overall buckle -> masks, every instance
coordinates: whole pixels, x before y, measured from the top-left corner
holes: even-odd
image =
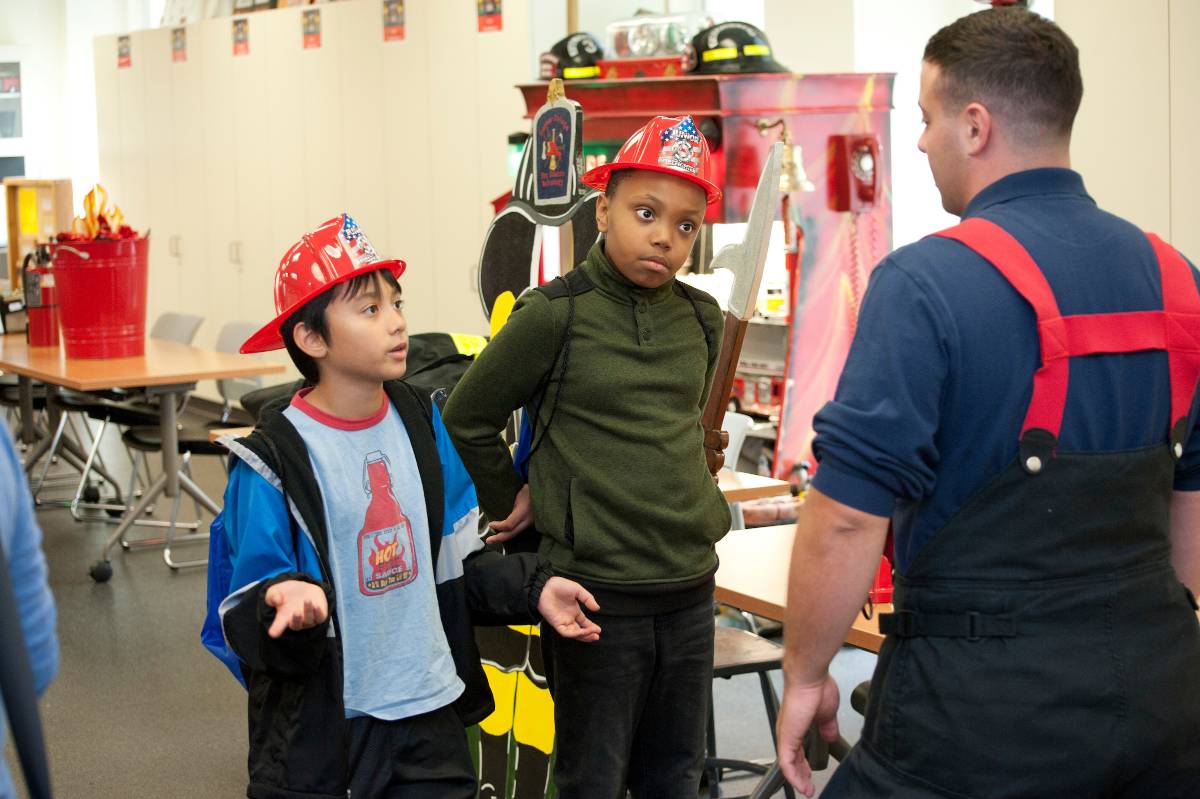
[[[982,639],[982,624],[979,612],[973,611],[967,612],[968,632],[966,640],[970,642],[976,642]]]

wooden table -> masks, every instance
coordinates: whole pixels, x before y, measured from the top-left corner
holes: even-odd
[[[243,427],[217,428],[210,430],[208,435],[209,441],[215,443],[227,436],[232,436],[236,438],[244,437],[250,434],[254,428],[251,426]]]
[[[790,486],[788,482],[768,477],[747,473],[737,472],[727,469],[721,469],[718,474],[718,485],[728,502],[741,502],[761,498],[786,495],[790,493]]]
[[[147,339],[143,356],[106,359],[69,359],[60,347],[29,347],[23,335],[2,335],[0,339],[0,371],[18,374],[22,416],[22,439],[33,444],[32,379],[42,380],[47,386],[47,407],[52,427],[56,425],[61,411],[55,399],[58,386],[85,392],[115,388],[136,388],[158,397],[162,446],[163,472],[144,493],[137,505],[128,511],[106,543],[100,561],[93,565],[91,572],[94,579],[103,582],[111,577],[110,550],[123,536],[130,525],[162,494],[174,498],[183,490],[215,514],[220,511],[179,467],[176,409],[181,396],[194,388],[197,381],[282,373],[284,366],[248,356],[213,351],[157,339]],[[48,437],[38,443],[27,459],[31,466],[50,448]],[[72,452],[70,444],[66,450],[78,459],[83,452]]]
[[[789,571],[795,524],[731,531],[716,547],[720,563],[716,576],[716,597],[718,601],[773,620],[783,621],[786,604]],[[872,619],[865,619],[861,613],[857,615],[845,643],[877,653],[885,640],[878,627],[878,615],[892,610],[891,605],[877,605]]]

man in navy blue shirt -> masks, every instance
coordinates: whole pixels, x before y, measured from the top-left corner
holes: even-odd
[[[785,696],[779,723],[780,766],[791,783],[811,797],[811,777],[801,739],[812,724],[830,741],[837,733],[838,690],[827,670],[872,582],[890,525],[894,534],[896,610],[880,620],[887,636],[872,684],[862,739],[826,788],[826,797],[1200,796],[1200,635],[1194,593],[1200,590],[1200,441],[1196,433],[1196,385],[1200,372],[1200,296],[1194,269],[1168,245],[1098,208],[1069,164],[1070,130],[1083,93],[1076,49],[1059,27],[1020,7],[970,14],[935,34],[925,50],[919,100],[926,128],[917,146],[926,153],[946,211],[962,217],[962,224],[890,254],[874,271],[836,397],[814,419],[819,470],[797,525],[786,623]]]

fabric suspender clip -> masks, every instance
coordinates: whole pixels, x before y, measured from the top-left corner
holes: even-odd
[[[886,635],[895,635],[900,638],[935,637],[964,638],[971,642],[987,638],[1006,638],[1017,636],[1016,617],[1010,614],[994,615],[971,611],[963,613],[925,613],[918,611],[900,610],[893,613],[880,615],[880,631]]]
[[[1055,456],[1057,445],[1057,438],[1048,431],[1040,428],[1032,428],[1025,431],[1021,437],[1019,444],[1019,461],[1022,468],[1027,474],[1035,475],[1041,472]]]
[[[1172,457],[1177,461],[1181,459],[1184,451],[1189,432],[1188,423],[1188,419],[1186,416],[1176,421],[1172,428],[1170,436]]]

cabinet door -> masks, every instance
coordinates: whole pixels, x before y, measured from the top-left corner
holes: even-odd
[[[279,52],[298,49],[300,32],[291,28],[292,14],[259,13],[249,15],[249,53],[232,58],[231,111],[234,133],[234,188],[237,198],[237,216],[235,221],[236,293],[224,306],[220,321],[269,319],[271,315],[273,277],[280,253],[271,253],[270,212],[272,194],[270,160],[274,131],[267,96],[275,91],[268,68]]]
[[[343,126],[351,124],[370,124],[372,109],[350,109],[344,101],[339,57],[341,50],[341,37],[329,34],[330,27],[336,28],[340,21],[335,4],[320,7],[324,32],[322,47],[302,51],[300,55],[300,75],[305,107],[302,126],[303,168],[307,185],[307,219],[316,224],[342,211],[346,206],[346,179],[343,154],[344,143]]]
[[[150,230],[148,304],[147,319],[152,323],[163,311],[182,311],[179,261],[174,255],[177,224],[176,186],[177,182],[174,136],[174,105],[171,64],[171,32],[168,28],[145,31],[137,35],[136,50],[145,67],[145,131],[146,217],[131,218],[130,222],[137,230]]]
[[[117,69],[118,103],[120,138],[117,149],[120,163],[119,180],[115,185],[107,186],[110,205],[117,204],[134,227],[144,231],[149,214],[149,205],[147,197],[146,126],[146,103],[145,82],[147,71],[146,48],[146,32],[129,34],[131,42],[130,66]]]
[[[401,282],[405,299],[405,311],[410,332],[438,331],[435,283],[435,249],[436,234],[433,208],[434,162],[432,155],[432,128],[427,115],[431,89],[431,29],[435,3],[405,3],[406,38],[383,43],[380,125],[384,135],[383,168],[386,210],[385,230],[387,254],[405,260],[408,265]]]
[[[262,270],[264,280],[272,280],[282,255],[304,233],[316,226],[324,217],[310,218],[308,206],[308,180],[303,141],[312,109],[302,85],[300,72],[302,25],[301,8],[289,8],[272,12],[283,21],[276,34],[281,41],[267,51],[266,76],[270,89],[264,98],[267,110],[268,163],[270,196],[267,210],[267,223],[260,232],[265,242],[261,264],[255,264],[253,268]],[[251,318],[264,320],[274,315],[273,295],[269,291],[251,299],[258,304]]]
[[[384,164],[385,137],[381,119],[381,110],[386,101],[384,95],[382,11],[380,3],[347,3],[325,7],[321,12],[328,22],[326,41],[335,47],[339,55],[342,88],[339,114],[343,119],[343,145],[336,157],[345,176],[345,209],[356,219],[383,257],[395,257],[385,231],[387,218]]]
[[[236,174],[236,142],[234,119],[234,68],[232,18],[217,18],[199,24],[201,59],[201,94],[196,99],[203,109],[204,124],[203,161],[204,168],[203,189],[205,216],[205,262],[203,271],[210,294],[206,307],[195,312],[204,314],[208,319],[196,339],[197,345],[208,346],[214,344],[220,321],[214,317],[223,314],[223,309],[237,303],[238,277],[236,270],[237,223],[239,208]],[[250,53],[254,52],[255,40],[250,39]]]
[[[176,217],[173,231],[175,257],[178,263],[178,311],[210,316],[218,305],[213,300],[218,287],[213,276],[221,273],[213,265],[206,205],[207,178],[206,145],[210,120],[206,115],[204,77],[205,49],[201,25],[193,24],[186,28],[187,43],[186,60],[170,63],[168,69],[172,85],[172,94]],[[227,192],[225,200],[232,200]]]

